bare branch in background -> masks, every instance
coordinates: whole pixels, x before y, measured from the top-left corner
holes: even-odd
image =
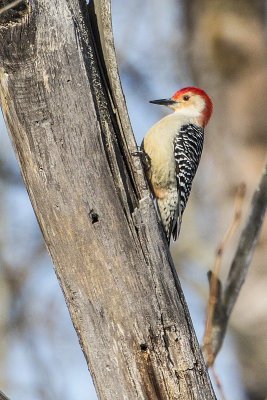
[[[214,313],[221,316],[223,313],[221,309],[221,284],[218,278],[220,274],[222,258],[224,251],[226,247],[233,235],[240,221],[241,215],[242,206],[244,198],[245,192],[245,184],[241,183],[238,188],[236,197],[235,202],[235,206],[233,219],[231,224],[222,242],[218,246],[216,252],[214,264],[212,271],[208,275],[210,287],[210,293],[209,297],[206,311],[205,328],[203,340],[203,347],[207,355],[207,364],[210,365],[214,362],[212,347],[212,326],[214,323],[213,319]]]
[[[258,186],[258,187],[254,193],[251,204],[250,212],[243,230],[240,239],[228,276],[224,293],[224,303],[227,317],[229,317],[237,298],[238,294],[245,279],[250,262],[256,245],[260,230],[264,217],[267,205],[267,160]]]
[[[211,365],[210,368],[211,372],[217,387],[221,400],[226,400],[226,398],[224,394],[220,380],[215,370],[214,365]]]
[[[202,348],[205,360],[208,366],[213,365],[214,360],[220,349],[224,339],[229,318],[243,283],[247,274],[248,269],[257,241],[267,205],[267,162],[262,174],[259,185],[254,194],[251,203],[250,211],[244,228],[242,232],[236,252],[230,269],[223,294],[222,293],[221,283],[218,278],[221,262],[222,253],[225,247],[233,233],[240,218],[240,213],[244,189],[240,188],[236,201],[234,218],[232,224],[223,241],[217,250],[213,272],[209,272],[210,290],[210,295],[208,304],[205,331]]]

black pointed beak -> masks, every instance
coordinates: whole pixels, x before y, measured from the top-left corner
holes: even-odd
[[[169,106],[177,103],[177,101],[173,100],[170,98],[168,99],[162,99],[149,101],[150,103],[155,104]]]

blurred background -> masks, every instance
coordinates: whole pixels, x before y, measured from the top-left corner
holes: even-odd
[[[113,25],[120,75],[134,132],[139,146],[145,133],[153,123],[168,113],[168,109],[147,103],[150,100],[169,97],[181,87],[194,85],[206,90],[214,102],[214,114],[206,130],[204,151],[188,205],[184,215],[180,238],[171,248],[172,253],[190,310],[198,337],[201,342],[204,328],[204,315],[208,292],[207,271],[212,268],[216,246],[222,239],[231,222],[236,190],[239,182],[246,182],[247,188],[241,223],[224,255],[222,278],[227,274],[244,220],[247,215],[251,198],[259,179],[267,152],[266,111],[267,74],[266,63],[266,0],[179,0],[136,0],[132,2],[112,0]],[[1,119],[0,152],[0,387],[13,400],[24,398],[28,400],[96,400],[96,394],[49,257],[47,253],[16,163],[4,124]],[[247,278],[233,313],[226,340],[215,364],[227,400],[263,400],[267,397],[267,226],[265,221]]]

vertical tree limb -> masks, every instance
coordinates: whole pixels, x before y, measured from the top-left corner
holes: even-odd
[[[184,298],[153,204],[145,183],[140,160],[131,157],[131,151],[136,150],[118,78],[111,32],[109,1],[97,2],[96,17],[88,12],[86,2],[75,0],[32,0],[8,11],[0,21],[0,93],[2,110],[20,167],[22,175],[67,303],[74,326],[89,367],[100,399],[215,399],[198,345]],[[99,48],[96,26],[103,49],[102,56]]]

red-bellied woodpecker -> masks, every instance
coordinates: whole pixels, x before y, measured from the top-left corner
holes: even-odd
[[[149,129],[145,136],[141,147],[145,155],[145,168],[147,177],[150,187],[157,202],[157,206],[159,211],[166,236],[169,244],[172,235],[175,241],[179,234],[182,217],[191,189],[193,179],[199,164],[202,151],[204,136],[204,129],[210,118],[212,111],[212,103],[209,97],[203,90],[193,87],[188,87],[178,91],[169,99],[150,101],[151,103],[168,106],[175,112],[165,117],[159,121]]]

